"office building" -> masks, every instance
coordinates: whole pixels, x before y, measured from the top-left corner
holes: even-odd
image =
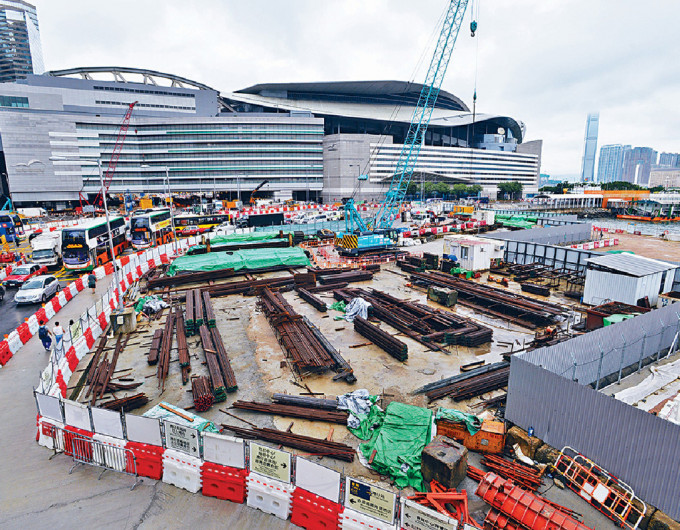
[[[148,80],[151,72],[119,72],[127,78],[147,75],[147,83],[116,82],[53,76],[28,76],[24,82],[0,84],[0,102],[11,99],[13,107],[0,109],[1,162],[13,200],[18,205],[42,204],[61,207],[77,204],[80,191],[93,200],[100,188],[97,161],[106,169],[113,150],[122,118],[130,102],[137,101],[111,184],[111,193],[163,193],[167,166],[172,192],[229,192],[234,199],[237,193],[246,200],[252,190],[264,180],[269,180],[263,191],[278,199],[315,199],[320,194],[323,182],[323,120],[309,115],[219,113],[220,103],[217,91],[181,78],[166,79],[155,74],[154,84]]]
[[[657,152],[651,148],[647,147],[634,147],[624,153],[622,176],[621,180],[643,186],[647,186],[649,182],[649,178],[651,169],[656,163],[657,159]]]
[[[680,188],[680,167],[665,167],[657,166],[659,167],[652,168],[650,172],[649,185],[650,188],[661,186],[667,189],[676,189]]]
[[[16,81],[22,79],[31,74],[40,74],[44,72],[44,66],[36,8],[27,2],[20,0],[0,0],[0,83]]]
[[[597,178],[597,183],[608,183],[622,180],[624,153],[631,149],[630,145],[615,144],[602,146],[600,150],[598,165]]]
[[[587,119],[582,162],[581,179],[582,182],[594,182],[594,172],[597,149],[597,145],[599,122],[599,113],[589,113]]]
[[[680,167],[680,154],[676,153],[660,153],[659,158],[658,165],[660,166],[673,168]]]
[[[380,199],[387,189],[422,86],[397,81],[373,82],[268,84],[222,94],[204,84],[174,75],[140,69],[92,67],[30,75],[16,83],[0,83],[0,170],[4,185],[17,205],[74,206],[81,191],[92,200],[100,188],[96,165],[99,160],[106,171],[122,118],[130,103],[136,101],[129,128],[111,184],[111,193],[163,192],[166,166],[173,192],[226,192],[229,197],[248,200],[250,192],[264,180],[270,181],[260,190],[262,198],[335,201],[353,195],[357,199]],[[537,193],[542,141],[524,142],[525,124],[507,116],[478,114],[474,116],[460,99],[442,90],[428,128],[414,178],[449,183],[481,184],[485,195],[495,197],[498,182],[521,181],[526,193]],[[367,180],[356,180],[360,174],[368,175]]]

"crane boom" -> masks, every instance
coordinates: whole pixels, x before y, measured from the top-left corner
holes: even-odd
[[[118,133],[111,157],[108,163],[107,169],[104,173],[103,178],[104,187],[100,191],[93,204],[96,205],[102,203],[102,194],[107,193],[111,184],[122,148],[126,138],[132,112],[137,102],[137,100],[129,105],[120,127]]]
[[[391,227],[407,191],[419,154],[441,87],[458,34],[467,8],[468,0],[451,0],[444,19],[443,25],[414,113],[386,196],[374,218],[373,225],[374,229],[386,229]]]
[[[431,116],[435,106],[454,46],[466,11],[469,0],[450,0],[444,19],[443,24],[427,74],[415,109],[411,121],[388,191],[371,223],[367,225],[356,210],[353,199],[348,199],[345,204],[346,233],[352,233],[356,230],[362,233],[371,230],[387,230],[392,226],[408,189]]]

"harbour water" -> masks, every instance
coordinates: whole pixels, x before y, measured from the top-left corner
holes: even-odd
[[[592,225],[598,227],[605,227],[611,229],[621,229],[628,233],[633,233],[638,232],[644,235],[649,235],[660,236],[665,233],[676,234],[680,234],[680,223],[663,223],[641,222],[619,219],[592,219]]]

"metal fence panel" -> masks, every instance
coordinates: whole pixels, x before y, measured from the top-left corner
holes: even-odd
[[[680,460],[680,426],[662,419],[589,388],[578,384],[529,362],[521,356],[512,356],[506,413],[506,418],[524,429],[533,428],[536,436],[559,450],[568,444],[632,486],[638,496],[675,519],[680,518],[680,475],[677,464]]]
[[[485,237],[497,239],[521,241],[527,241],[544,244],[560,245],[571,244],[591,240],[592,227],[591,223],[574,223],[569,225],[536,227],[531,229],[508,232],[498,232],[485,234]]]
[[[590,385],[614,373],[619,373],[622,368],[638,363],[670,347],[676,333],[680,332],[680,304],[671,304],[665,307],[610,326],[605,327],[552,346],[541,348],[518,355],[523,359],[556,374],[572,379],[583,385]]]

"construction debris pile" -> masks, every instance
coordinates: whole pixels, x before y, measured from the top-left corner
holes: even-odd
[[[430,402],[449,395],[456,401],[461,401],[494,390],[507,386],[510,369],[510,363],[505,361],[484,366],[447,378],[425,385],[413,392],[417,394],[425,393]]]

